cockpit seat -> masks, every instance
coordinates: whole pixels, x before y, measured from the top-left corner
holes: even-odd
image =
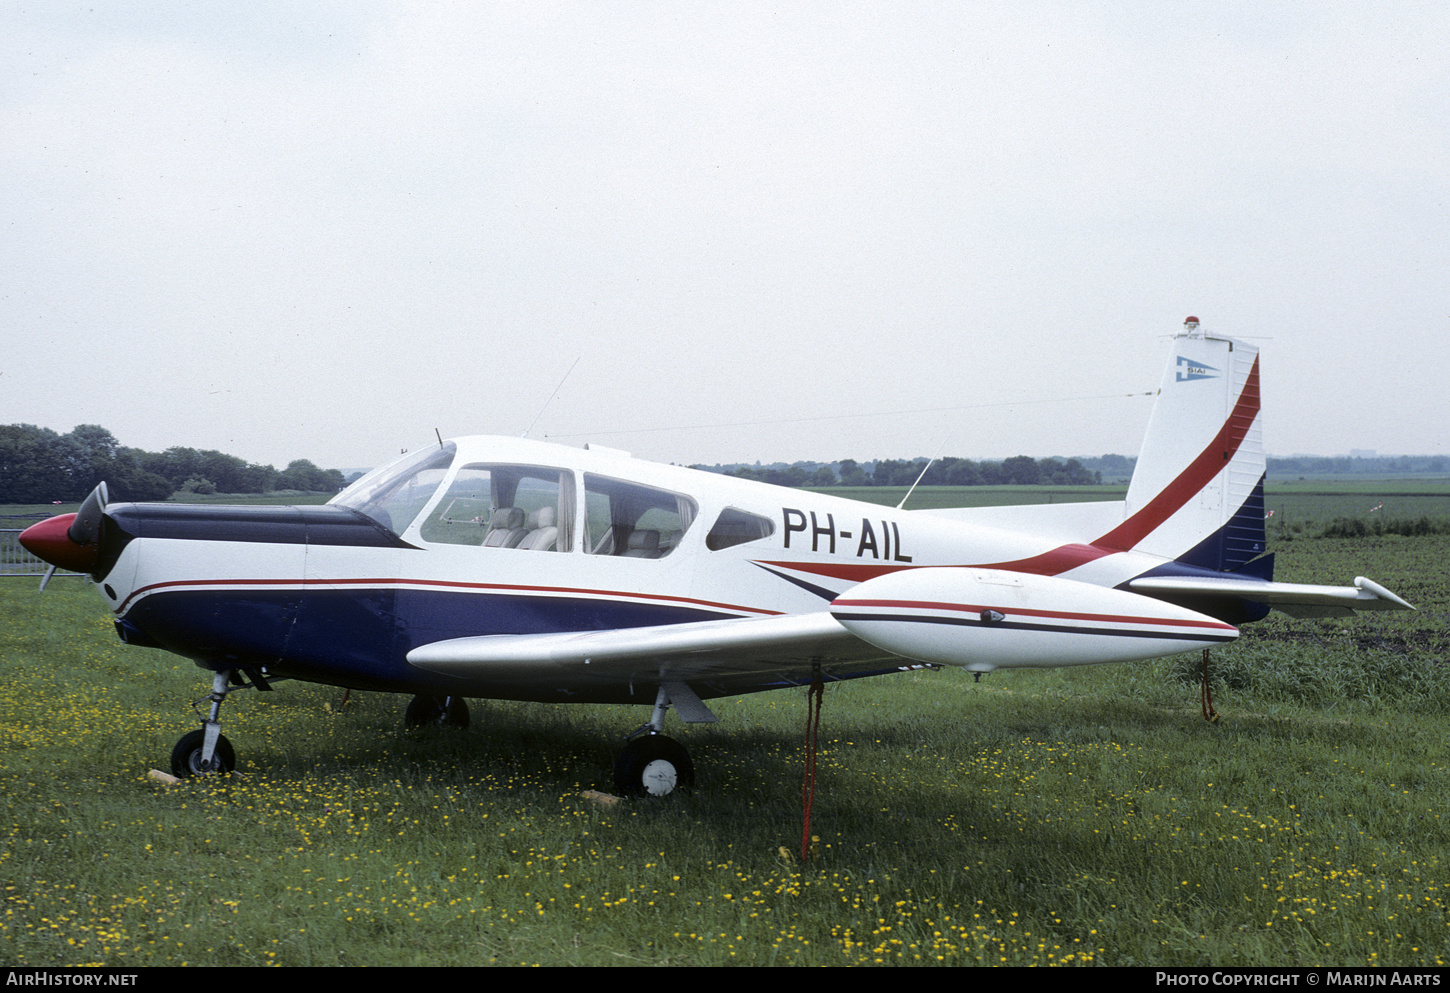
[[[522,509],[515,507],[497,508],[491,516],[488,530],[483,543],[484,547],[516,548],[527,535],[526,516]]]
[[[658,558],[660,554],[660,533],[656,530],[644,529],[632,531],[628,537],[626,549],[621,553],[624,557]]]
[[[528,531],[516,547],[524,550],[557,551],[558,532],[556,507],[546,506],[532,512],[528,516]]]

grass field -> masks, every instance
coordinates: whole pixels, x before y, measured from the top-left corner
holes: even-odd
[[[0,959],[11,965],[650,964],[1443,965],[1450,942],[1450,776],[1445,749],[1450,643],[1450,536],[1297,537],[1279,547],[1279,579],[1339,583],[1368,574],[1418,604],[1420,612],[1314,624],[1272,616],[1214,655],[1216,724],[1201,720],[1196,655],[1146,664],[990,675],[978,682],[960,671],[919,672],[832,686],[826,692],[811,860],[800,862],[803,696],[794,690],[714,702],[720,725],[671,727],[697,762],[698,790],[659,801],[600,805],[584,791],[607,788],[619,734],[645,718],[639,709],[475,701],[469,731],[402,732],[403,699],[302,685],[230,697],[225,717],[242,775],[167,786],[146,778],[196,720],[187,704],[208,689],[201,669],[164,653],[121,645],[100,600],[80,579],[56,579],[42,596],[29,579],[0,582],[0,878]]]

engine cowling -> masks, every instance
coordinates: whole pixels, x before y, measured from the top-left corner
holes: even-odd
[[[1048,667],[1138,660],[1172,655],[1234,640],[1239,635],[1236,627],[1192,610],[1130,592],[1060,578],[969,567],[928,567],[891,573],[860,583],[833,601],[830,611],[843,626],[870,644],[904,657],[977,671],[1016,667]]]

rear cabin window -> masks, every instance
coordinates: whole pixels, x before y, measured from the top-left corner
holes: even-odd
[[[562,469],[518,465],[470,464],[459,469],[442,498],[436,503],[419,530],[425,542],[538,551],[567,551],[571,549],[574,499],[572,474]]]
[[[584,477],[586,520],[585,550],[592,554],[642,558],[660,558],[672,553],[694,520],[698,506],[692,498],[674,492],[586,473]]]
[[[774,523],[770,518],[728,507],[720,515],[706,537],[706,545],[709,550],[715,551],[767,537],[774,533]]]

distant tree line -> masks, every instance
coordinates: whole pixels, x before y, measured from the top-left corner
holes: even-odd
[[[981,485],[1096,485],[1103,481],[1103,471],[1087,469],[1079,459],[1035,458],[1017,456],[1000,461],[978,461],[954,457],[939,458],[928,466],[928,459],[900,460],[879,460],[866,466],[850,459],[827,465],[800,463],[789,466],[736,466],[715,468],[725,474],[783,486],[839,486],[861,487],[884,486],[911,486],[920,476],[922,485],[976,486]]]
[[[1300,476],[1360,474],[1378,476],[1421,473],[1432,474],[1450,474],[1450,456],[1438,455],[1403,456],[1341,456],[1325,457],[1313,456],[1269,457],[1267,461],[1268,473],[1275,478],[1292,478]]]
[[[254,464],[218,451],[175,447],[156,453],[121,446],[111,432],[98,425],[79,425],[67,434],[27,424],[0,425],[0,503],[39,503],[80,501],[103,479],[113,500],[152,501],[167,499],[172,493],[184,490],[202,493],[263,493],[279,490],[334,492],[342,487],[345,479],[337,469],[322,470],[306,459],[295,460],[282,472],[269,465]]]
[[[1131,478],[1137,459],[1109,453],[1098,457],[1033,459],[1025,455],[994,462],[949,457],[936,460],[922,480],[922,485],[1065,485],[1124,484]],[[697,465],[693,468],[786,486],[846,487],[911,486],[927,463],[925,457],[911,460],[885,460],[862,462],[848,459],[833,463],[807,462],[766,464]],[[1267,471],[1271,481],[1330,475],[1450,475],[1450,455],[1420,455],[1416,456],[1319,456],[1267,457]]]

